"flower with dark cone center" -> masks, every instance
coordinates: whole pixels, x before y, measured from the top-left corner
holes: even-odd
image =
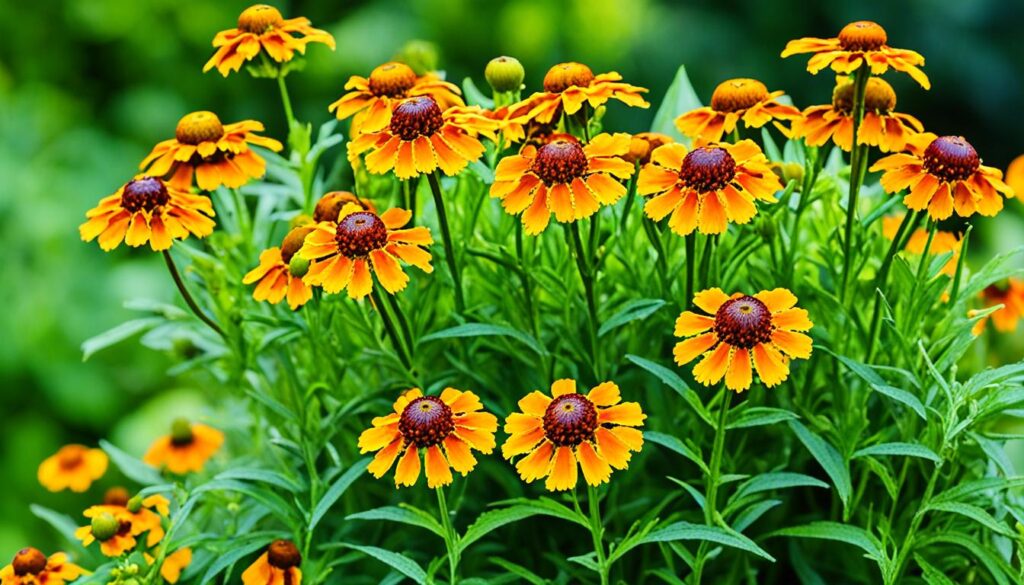
[[[313,215],[313,220],[318,223],[324,221],[336,222],[342,208],[348,203],[359,203],[358,199],[353,193],[346,191],[332,191],[322,196],[316,204]]]
[[[962,137],[956,136],[945,136],[937,138],[931,142],[924,152],[924,169],[937,178],[949,182],[966,180],[978,170],[981,161],[974,147]]]
[[[207,111],[197,111],[184,116],[179,122],[176,128],[176,139],[179,143],[193,145],[197,145],[206,141],[216,141],[223,137],[224,133],[223,125],[215,113]]]
[[[288,540],[279,539],[274,541],[269,545],[267,550],[268,556],[268,561],[273,567],[284,570],[298,566],[302,563],[302,558],[298,549],[294,543]]]
[[[390,62],[376,67],[371,73],[368,80],[369,91],[375,96],[397,98],[404,97],[407,91],[416,84],[417,76],[413,69],[404,63]]]
[[[441,110],[435,100],[428,96],[420,96],[405,100],[395,107],[390,124],[391,133],[399,136],[402,140],[411,141],[421,136],[431,136],[443,126],[444,122]]]
[[[840,32],[838,36],[842,49],[848,51],[874,51],[879,49],[887,43],[887,33],[879,24],[869,21],[858,21],[846,25]]]
[[[557,446],[575,446],[584,441],[592,440],[598,424],[597,412],[593,403],[583,395],[576,393],[570,393],[555,397],[547,407],[543,419],[543,427],[546,437]]]
[[[150,212],[168,203],[170,197],[164,182],[158,178],[146,176],[128,182],[123,188],[121,198],[121,207],[133,213],[143,210]]]
[[[302,247],[306,236],[316,228],[313,226],[298,226],[289,231],[282,241],[280,249],[283,263],[288,264],[297,251]]]
[[[245,9],[240,15],[238,21],[238,29],[248,33],[261,34],[281,25],[284,19],[281,13],[274,7],[264,4],[258,4]]]
[[[78,447],[64,448],[58,453],[58,461],[61,468],[65,470],[69,470],[77,468],[83,463],[84,459],[83,449]]]
[[[725,81],[717,86],[711,98],[711,106],[713,110],[726,113],[745,110],[768,98],[769,94],[767,87],[759,81],[747,78],[738,78]]]
[[[569,184],[575,179],[584,176],[588,168],[587,157],[581,145],[574,140],[559,138],[539,148],[530,168],[548,187],[554,184]]]
[[[104,505],[124,507],[129,502],[130,495],[127,489],[121,486],[114,486],[107,490],[104,496],[103,503]]]
[[[773,330],[771,315],[769,310],[763,302],[752,296],[745,296],[726,301],[717,311],[715,317],[714,331],[723,342],[738,348],[749,349],[761,343],[766,343],[770,341]]]
[[[735,161],[728,151],[723,148],[714,146],[707,146],[694,149],[685,156],[678,175],[685,185],[700,193],[721,190],[734,179],[736,167]]]
[[[340,253],[348,258],[353,259],[366,257],[371,251],[380,249],[386,246],[388,239],[387,229],[383,221],[374,213],[367,211],[352,213],[344,217],[337,225],[335,239]]]
[[[37,575],[45,569],[47,565],[47,558],[42,552],[35,548],[31,547],[26,547],[17,552],[12,561],[12,567],[15,575],[21,577],[28,575]]]
[[[406,443],[414,445],[418,448],[426,448],[440,444],[454,431],[455,425],[451,408],[437,397],[431,396],[423,396],[413,400],[404,408],[399,421],[399,429]]]
[[[891,85],[879,78],[872,77],[868,79],[864,97],[866,112],[888,113],[894,110],[896,105],[896,95]],[[833,91],[832,105],[834,110],[850,115],[853,111],[854,95],[854,84],[849,81],[837,86]]]
[[[544,91],[551,93],[560,93],[573,86],[582,87],[588,87],[595,77],[591,69],[587,66],[583,64],[575,62],[569,62],[556,65],[550,68],[546,74],[543,83]]]
[[[190,444],[194,441],[194,436],[191,424],[186,418],[177,418],[172,422],[171,439],[171,443],[175,446],[184,446]]]

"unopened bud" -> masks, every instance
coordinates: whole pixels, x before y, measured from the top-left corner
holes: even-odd
[[[91,531],[93,536],[100,541],[105,541],[114,537],[117,533],[120,526],[119,520],[107,511],[94,517],[91,522]]]
[[[485,76],[487,81],[494,91],[500,93],[514,92],[520,90],[525,76],[525,70],[521,63],[515,58],[506,56],[502,56],[493,59],[488,63],[485,69]]]

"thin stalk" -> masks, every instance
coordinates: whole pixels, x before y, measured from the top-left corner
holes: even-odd
[[[686,272],[686,280],[684,301],[687,308],[691,305],[694,292],[694,288],[696,265],[696,232],[692,232],[685,236]]]
[[[223,330],[208,316],[203,311],[198,305],[188,290],[177,268],[171,255],[168,250],[164,250],[162,253],[172,278],[190,310],[204,323],[219,335],[227,341],[227,337]]]
[[[285,80],[285,76],[279,73],[276,79],[279,89],[283,106],[288,124],[289,134],[296,121]]]
[[[389,294],[385,296],[391,309],[395,316],[404,337],[406,350],[411,359],[414,353],[413,348],[414,345],[412,333],[408,321],[403,312],[396,296]]]
[[[590,529],[599,569],[600,581],[602,585],[607,585],[609,581],[610,566],[608,565],[603,544],[603,537],[604,529],[600,511],[600,504],[596,487],[592,486],[588,484],[588,505]]]
[[[574,247],[576,262],[584,288],[589,317],[591,349],[595,377],[600,378],[599,353],[597,338],[597,333],[599,326],[598,316],[592,270],[586,256],[579,229],[578,222],[573,222],[569,225]]]
[[[716,427],[715,435],[706,489],[706,500],[704,509],[706,526],[714,526],[717,522],[717,499],[726,430],[726,425],[731,399],[731,392],[727,389],[723,389],[723,394],[718,421]],[[694,585],[698,585],[701,580],[704,565],[706,561],[707,547],[706,543],[702,543],[698,549],[693,572],[694,580]]]
[[[634,172],[629,182],[626,199],[620,219],[620,233],[625,233],[630,213],[636,197],[636,192],[639,168],[639,162],[634,165]]]
[[[384,325],[386,333],[390,338],[393,346],[401,362],[405,368],[411,372],[411,361],[400,338],[376,286],[371,287],[371,296]]]
[[[648,240],[656,252],[656,261],[658,272],[662,287],[662,295],[667,297],[666,284],[668,273],[667,255],[663,244],[658,226],[653,220],[649,221],[642,217],[641,222]]]
[[[896,254],[905,247],[907,239],[919,217],[918,211],[906,214],[897,231],[876,276],[875,283],[876,292],[874,296],[874,303],[871,322],[868,332],[869,335],[867,345],[866,360],[870,360],[873,355],[877,337],[879,332],[882,297],[876,290],[883,290],[887,283],[888,274]]]
[[[942,462],[938,462],[930,477],[920,504],[912,520],[911,525],[894,560],[894,571],[885,583],[898,583],[905,567],[908,555],[912,552],[914,539],[929,506],[937,484],[942,466]]]
[[[852,243],[854,222],[856,218],[857,206],[863,175],[861,158],[867,156],[867,145],[858,144],[858,133],[864,116],[865,106],[865,94],[870,72],[865,63],[855,73],[854,90],[852,142],[851,155],[851,170],[847,208],[847,215],[843,240],[844,254],[844,265],[839,296],[840,302],[845,302],[852,264],[853,247]]]
[[[522,223],[517,221],[515,224],[515,244],[517,256],[520,266],[519,276],[523,287],[523,293],[525,301],[525,305],[534,337],[540,342],[540,333],[533,298],[532,284],[527,267],[525,249],[523,238],[523,230]]]
[[[446,254],[446,259],[455,289],[455,300],[457,313],[465,313],[465,308],[461,278],[455,256],[455,252],[444,204],[443,196],[436,170],[426,175],[428,179],[434,199]]]
[[[704,248],[702,252],[699,272],[701,277],[701,288],[713,282],[710,273],[711,261],[717,242],[718,235],[707,235],[705,238]]]
[[[458,545],[458,537],[451,522],[451,518],[443,491],[443,488],[439,487],[435,489],[438,501],[440,519],[445,533],[444,537],[449,565],[450,577],[450,581],[451,585],[457,585],[457,570],[460,559],[460,555]]]
[[[950,303],[955,304],[958,296],[962,278],[962,274],[970,236],[973,226],[968,226],[961,239],[960,245],[959,256],[957,261],[956,270],[953,280],[950,296]]]

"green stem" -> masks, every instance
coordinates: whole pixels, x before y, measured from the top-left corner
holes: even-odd
[[[706,500],[704,508],[706,525],[713,526],[717,523],[717,499],[720,477],[721,463],[723,455],[727,419],[732,395],[728,389],[724,389],[715,435],[706,488]],[[704,565],[706,561],[707,549],[706,543],[702,543],[698,549],[693,572],[695,585],[700,583]]]
[[[843,240],[844,254],[844,265],[839,296],[841,302],[845,302],[852,266],[852,257],[854,252],[852,243],[853,235],[853,229],[856,218],[858,201],[863,175],[862,168],[867,168],[861,161],[862,157],[866,158],[867,152],[867,146],[858,144],[858,134],[864,115],[864,98],[870,73],[868,66],[864,64],[856,71],[854,83],[853,121],[849,192],[847,206],[847,215]]]
[[[445,533],[444,537],[449,565],[450,577],[450,581],[451,585],[457,585],[457,569],[460,559],[459,544],[459,540],[452,524],[450,515],[442,487],[437,487],[436,491],[438,502],[440,519]]]
[[[410,326],[399,304],[396,296],[388,294],[385,298],[387,299],[388,303],[398,322],[404,338],[407,355],[411,358],[414,354],[413,348],[414,342]]]
[[[461,279],[456,260],[454,246],[452,240],[439,179],[435,170],[427,176],[434,199],[446,254],[446,259],[455,289],[455,300],[457,313],[465,313],[465,307]]]
[[[288,124],[289,134],[296,121],[285,80],[285,76],[279,73],[276,79],[279,89],[284,109]]]
[[[626,199],[620,219],[620,233],[625,233],[630,213],[636,197],[636,192],[638,176],[640,166],[639,162],[634,165],[634,173],[630,179],[627,191]]]
[[[597,556],[597,562],[599,569],[600,580],[602,585],[607,585],[609,582],[610,567],[607,562],[603,544],[603,539],[604,529],[600,511],[600,502],[597,493],[597,488],[588,484],[588,505],[590,528],[595,552]]]
[[[935,467],[930,477],[920,504],[912,520],[911,525],[895,558],[893,565],[894,569],[889,579],[885,580],[887,584],[898,583],[905,567],[908,555],[912,552],[914,539],[926,513],[937,484],[943,463],[940,461]]]
[[[600,379],[599,352],[597,338],[597,333],[599,325],[593,278],[591,267],[587,260],[579,229],[578,222],[571,222],[569,227],[574,247],[576,263],[584,288],[589,317],[591,349],[595,377]]]
[[[694,288],[695,274],[697,262],[696,255],[696,232],[692,232],[685,236],[686,270],[686,284],[684,300],[686,308],[691,305],[694,293]]]
[[[411,372],[411,361],[400,338],[376,286],[371,287],[371,295],[378,314],[380,315],[386,331],[399,358],[404,367]]]
[[[204,323],[219,335],[227,341],[227,337],[223,330],[208,316],[204,312],[198,305],[188,290],[179,272],[169,251],[165,249],[162,253],[166,264],[174,282],[190,310]]]
[[[874,304],[869,332],[866,360],[869,361],[873,354],[879,330],[881,309],[881,294],[877,291],[884,290],[887,283],[888,274],[896,254],[905,247],[907,238],[912,231],[919,217],[918,212],[911,212],[906,214],[897,231],[876,275],[875,284]]]
[[[523,288],[523,293],[525,301],[525,305],[534,337],[540,342],[540,333],[533,298],[532,284],[527,267],[525,249],[523,238],[523,230],[522,223],[517,221],[515,224],[515,244],[517,256],[520,267],[519,275]]]

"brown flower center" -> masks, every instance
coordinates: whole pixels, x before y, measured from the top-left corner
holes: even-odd
[[[394,108],[390,124],[391,133],[399,136],[402,140],[411,141],[421,136],[431,136],[443,126],[444,122],[441,110],[435,100],[428,96],[420,96],[405,100]]]
[[[163,181],[157,178],[147,176],[130,181],[123,187],[121,198],[121,207],[133,213],[143,210],[150,212],[169,203],[169,193]]]
[[[306,236],[315,229],[314,226],[301,226],[291,229],[282,241],[280,249],[283,263],[288,264],[297,251],[302,247]]]
[[[574,140],[561,138],[544,145],[539,148],[530,168],[548,187],[554,184],[569,184],[575,179],[584,176],[588,168],[588,161],[582,146]]]
[[[769,94],[766,86],[759,81],[747,78],[739,78],[725,81],[717,86],[711,98],[711,106],[713,110],[727,113],[745,110],[768,98]]]
[[[12,567],[15,575],[21,577],[28,575],[37,575],[43,571],[47,565],[47,557],[40,551],[32,547],[26,547],[17,552],[12,562]]]
[[[865,111],[870,112],[888,113],[894,110],[896,105],[896,95],[891,85],[879,78],[872,77],[868,79],[864,94],[865,106]],[[854,83],[846,82],[839,85],[834,89],[832,102],[834,110],[850,115],[853,111],[854,95]]]
[[[124,507],[129,502],[130,495],[126,488],[119,486],[114,486],[107,490],[104,496],[103,503],[104,505]]]
[[[840,32],[838,36],[842,49],[848,51],[874,51],[879,49],[887,43],[887,33],[879,24],[869,21],[858,21],[846,25]]]
[[[299,566],[302,560],[301,554],[296,546],[293,542],[286,540],[280,539],[272,542],[268,547],[267,551],[269,564],[276,568],[284,570]]]
[[[348,203],[356,203],[362,205],[358,198],[352,193],[347,191],[333,191],[326,194],[320,198],[315,207],[313,215],[313,220],[318,223],[325,221],[335,222],[342,208]]]
[[[767,307],[763,302],[752,296],[744,296],[739,298],[727,300],[716,312],[714,330],[718,336],[723,342],[738,348],[749,349],[760,343],[766,343],[770,341],[773,330],[771,315]]]
[[[335,239],[339,252],[350,259],[362,258],[367,256],[371,251],[383,248],[387,244],[388,238],[387,228],[382,220],[375,214],[368,211],[352,213],[344,217],[337,225]]]
[[[543,427],[546,437],[557,446],[575,446],[584,441],[592,440],[595,431],[598,426],[597,412],[593,403],[583,395],[576,393],[572,393],[559,396],[553,399],[546,409],[543,419]]]
[[[271,6],[263,4],[258,4],[245,9],[240,15],[238,21],[238,29],[248,33],[261,34],[281,25],[283,22],[283,17],[277,9]]]
[[[224,128],[216,114],[208,111],[197,111],[189,114],[180,119],[176,129],[176,138],[179,143],[193,145],[208,141],[216,141],[224,136]]]
[[[407,444],[412,444],[419,448],[426,448],[440,444],[453,432],[455,425],[452,411],[450,407],[438,398],[433,396],[422,396],[411,401],[402,412],[399,422],[399,429]]]
[[[417,76],[410,66],[398,62],[389,62],[375,68],[371,73],[368,80],[370,92],[376,96],[396,98],[404,97],[408,91],[416,84]]]
[[[583,64],[575,62],[569,62],[556,65],[550,68],[544,78],[543,85],[545,91],[551,93],[560,93],[573,86],[582,87],[588,87],[595,77],[591,69],[587,66]]]
[[[723,148],[714,146],[707,146],[694,149],[686,155],[682,163],[679,173],[680,178],[686,186],[700,193],[715,191],[721,190],[731,182],[735,176],[736,165],[735,161],[728,151]]]
[[[980,160],[975,148],[962,137],[956,136],[945,136],[937,138],[931,142],[924,152],[924,167],[927,172],[940,179],[949,182],[966,180],[976,172],[980,165]]]
[[[70,470],[78,467],[84,462],[84,448],[77,445],[73,445],[62,448],[59,452],[58,459],[61,468],[65,470]]]

